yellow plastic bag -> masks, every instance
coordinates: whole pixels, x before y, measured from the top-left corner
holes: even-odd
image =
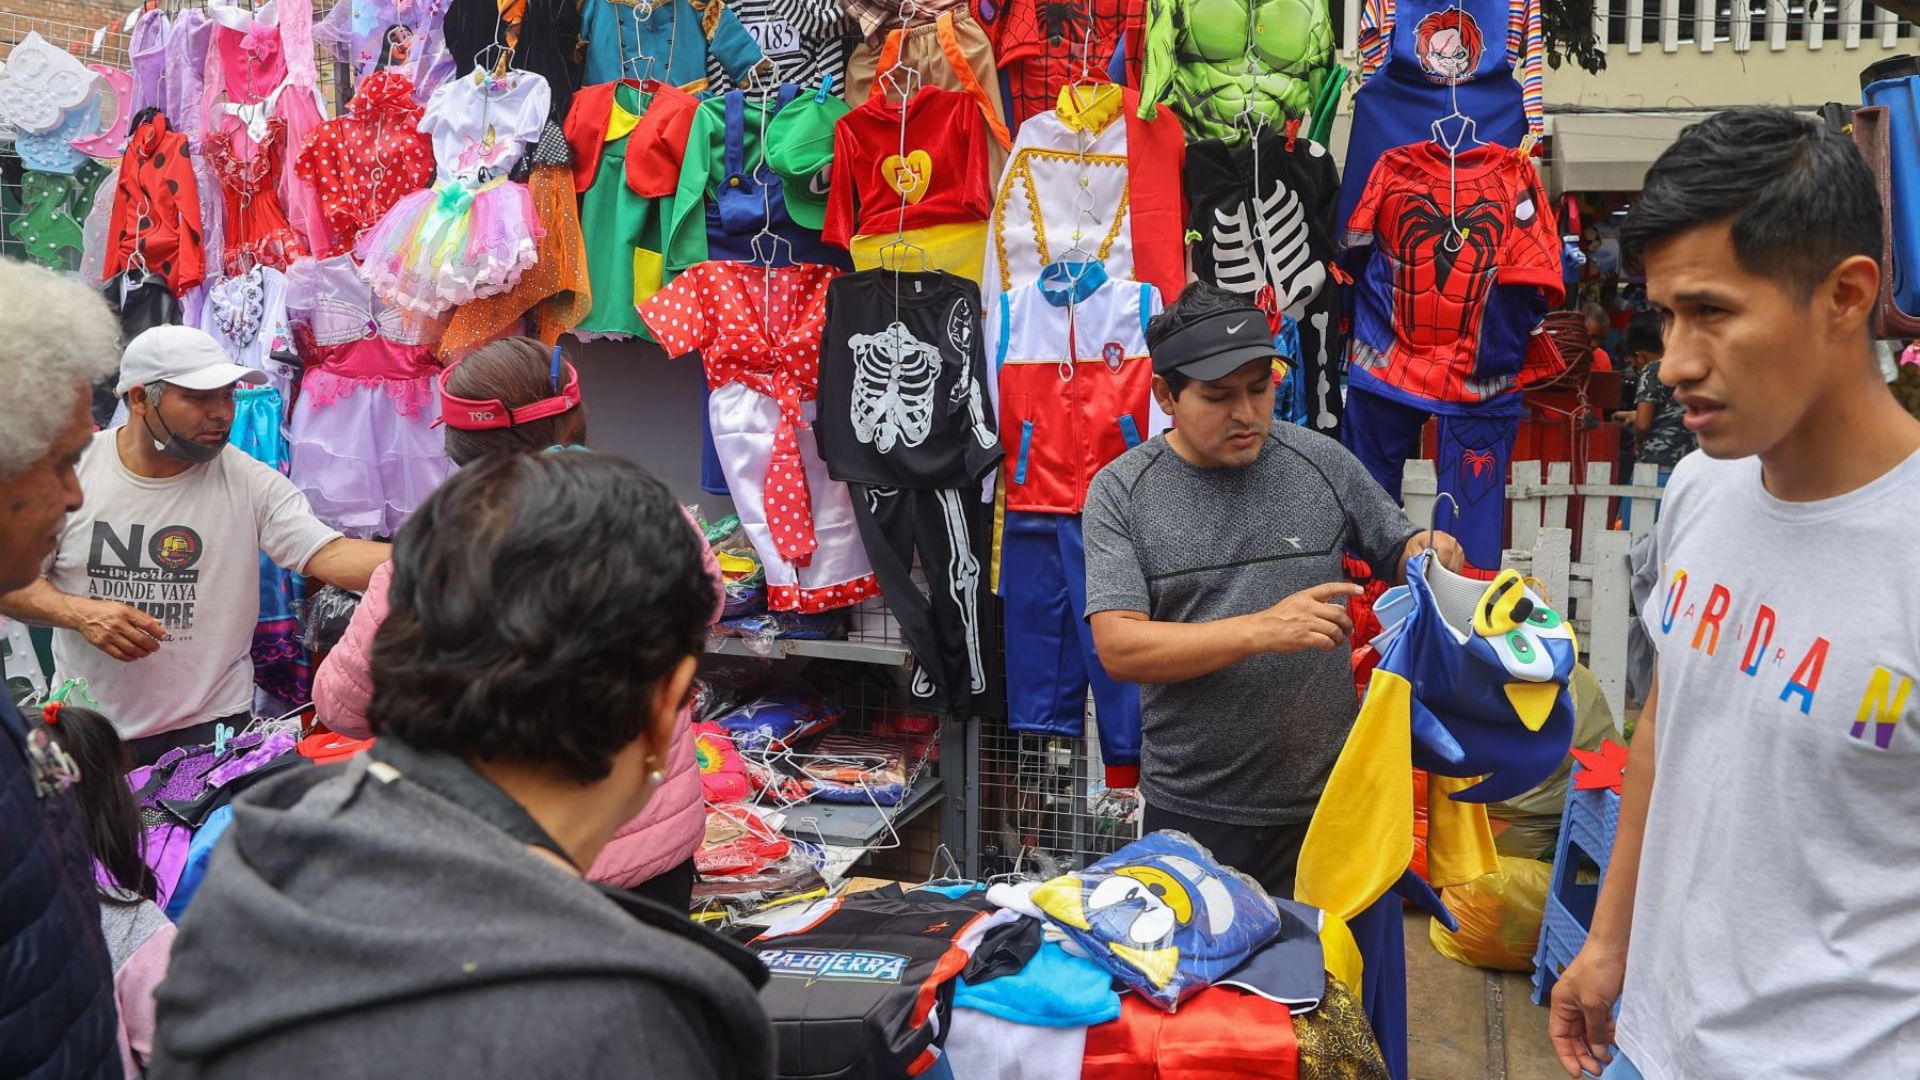
[[[1443,889],[1440,895],[1461,926],[1457,933],[1450,932],[1436,920],[1431,922],[1429,936],[1433,947],[1442,955],[1473,967],[1531,973],[1552,874],[1551,863],[1501,856],[1499,873],[1487,875],[1469,884]]]

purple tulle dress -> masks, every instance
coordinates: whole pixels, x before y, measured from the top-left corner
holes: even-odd
[[[432,348],[445,322],[424,322],[378,300],[349,254],[327,259],[297,261],[287,273],[289,321],[311,335],[312,352],[291,421],[291,480],[306,493],[317,516],[347,535],[364,538],[394,535],[407,516],[453,471],[440,434],[430,426],[438,416],[437,367]]]

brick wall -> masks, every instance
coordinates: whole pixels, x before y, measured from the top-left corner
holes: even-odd
[[[127,12],[138,6],[141,0],[0,0],[0,59],[28,32],[33,30],[57,47],[65,48],[83,60],[125,66],[125,36],[123,24]],[[98,53],[90,52],[94,31],[107,26],[108,32]]]

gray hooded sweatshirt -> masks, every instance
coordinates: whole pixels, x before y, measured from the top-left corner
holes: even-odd
[[[559,850],[523,808],[457,758],[386,740],[346,765],[303,769],[257,787],[236,802],[234,822],[212,857],[208,878],[182,921],[168,976],[158,990],[158,1033],[152,1078],[544,1078],[613,1077],[753,1080],[773,1076],[774,1036],[755,992],[765,972],[749,954],[660,906],[585,882],[526,849],[529,844]]]

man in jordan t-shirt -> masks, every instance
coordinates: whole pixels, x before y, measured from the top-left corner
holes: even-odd
[[[1621,236],[1644,255],[1648,294],[1668,324],[1659,379],[1672,390],[1702,448],[1674,469],[1658,526],[1661,581],[1643,616],[1658,653],[1657,676],[1631,747],[1613,852],[1585,946],[1553,991],[1550,1029],[1562,1066],[1619,1080],[1920,1077],[1920,692],[1920,546],[1920,426],[1887,391],[1869,336],[1881,278],[1882,212],[1874,177],[1847,138],[1787,111],[1742,108],[1691,126],[1651,169]]]
[[[82,678],[133,752],[135,764],[149,764],[173,747],[211,742],[216,722],[245,726],[253,703],[252,635],[259,613],[259,552],[264,551],[279,565],[344,588],[361,591],[388,554],[388,545],[347,539],[316,518],[304,497],[286,477],[229,444],[236,382],[260,385],[265,375],[234,364],[209,334],[187,327],[163,325],[137,336],[124,353],[116,392],[128,402],[127,424],[96,434],[77,471],[85,505],[67,519],[55,556],[41,579],[0,599],[0,614],[53,628],[57,674]]]

